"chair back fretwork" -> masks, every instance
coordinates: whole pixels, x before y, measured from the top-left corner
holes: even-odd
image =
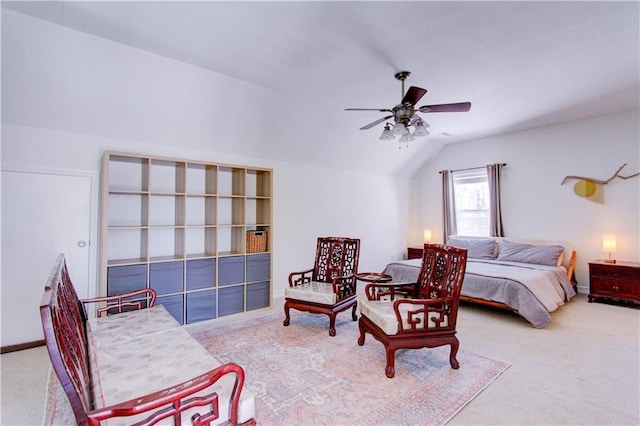
[[[448,327],[455,329],[460,294],[465,272],[467,252],[463,249],[436,244],[425,244],[424,247],[422,268],[418,280],[418,295],[419,299],[442,300],[442,306],[429,306],[431,311],[437,310],[441,317],[448,317]]]
[[[317,243],[316,256],[313,274],[313,281],[324,282],[331,283],[336,277],[354,275],[357,273],[359,254],[359,239],[335,237],[323,237],[318,239]],[[353,280],[355,283],[355,276]]]

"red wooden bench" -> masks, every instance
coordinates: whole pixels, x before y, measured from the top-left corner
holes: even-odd
[[[58,257],[46,286],[40,309],[46,344],[54,370],[69,400],[70,405],[78,425],[96,425],[109,423],[130,424],[151,424],[172,422],[176,425],[189,422],[195,425],[224,424],[256,425],[254,395],[244,390],[244,369],[235,363],[222,364],[210,354],[178,324],[162,306],[154,306],[156,294],[150,289],[119,296],[80,300],[72,284],[63,254]],[[86,305],[99,302],[98,318],[87,319]],[[167,354],[171,367],[167,368],[162,359],[163,353]],[[172,384],[162,375],[183,379]],[[178,364],[184,356],[199,358],[182,361],[184,368]],[[200,369],[193,377],[183,375]],[[125,389],[113,389],[113,385],[121,386]],[[167,350],[157,350],[166,344]],[[169,345],[176,341],[175,349]]]

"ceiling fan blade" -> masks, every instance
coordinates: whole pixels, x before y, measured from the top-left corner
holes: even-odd
[[[373,127],[383,122],[388,119],[393,117],[393,115],[389,115],[391,116],[387,116],[368,124],[360,128],[360,130],[365,130]]]
[[[389,109],[385,109],[359,108],[346,108],[345,111],[369,111],[388,112],[393,112]]]
[[[448,104],[428,105],[422,106],[417,110],[422,113],[445,112],[466,112],[470,110],[471,106],[471,102],[464,102],[460,103],[452,103]]]
[[[406,93],[401,103],[403,104],[408,103],[415,106],[418,101],[427,93],[427,89],[420,88],[415,86],[411,86]]]

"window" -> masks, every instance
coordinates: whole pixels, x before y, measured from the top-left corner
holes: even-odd
[[[487,172],[485,168],[479,168],[470,170],[456,171],[452,173],[453,181],[455,213],[457,229],[457,234],[469,236],[490,236],[490,199]]]

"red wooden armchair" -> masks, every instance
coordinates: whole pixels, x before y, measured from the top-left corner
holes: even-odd
[[[456,336],[456,324],[460,293],[466,266],[467,250],[436,244],[425,244],[421,271],[416,286],[417,298],[404,298],[388,301],[388,290],[385,284],[368,284],[365,289],[367,299],[360,302],[359,338],[358,343],[361,347],[365,342],[365,333],[369,333],[386,347],[386,364],[385,373],[388,378],[393,378],[395,373],[395,353],[397,349],[418,349],[426,347],[431,348],[444,345],[451,345],[450,362],[452,369],[460,368],[456,358],[459,342]]]
[[[352,320],[357,321],[356,310],[357,303],[356,296],[356,275],[358,266],[360,239],[333,237],[323,237],[317,239],[317,247],[314,267],[305,271],[293,272],[289,275],[289,287],[285,289],[285,300],[284,309],[286,317],[283,325],[288,326],[290,322],[290,308],[317,314],[326,314],[329,318],[329,336],[336,336],[335,320],[338,313],[352,307]]]

